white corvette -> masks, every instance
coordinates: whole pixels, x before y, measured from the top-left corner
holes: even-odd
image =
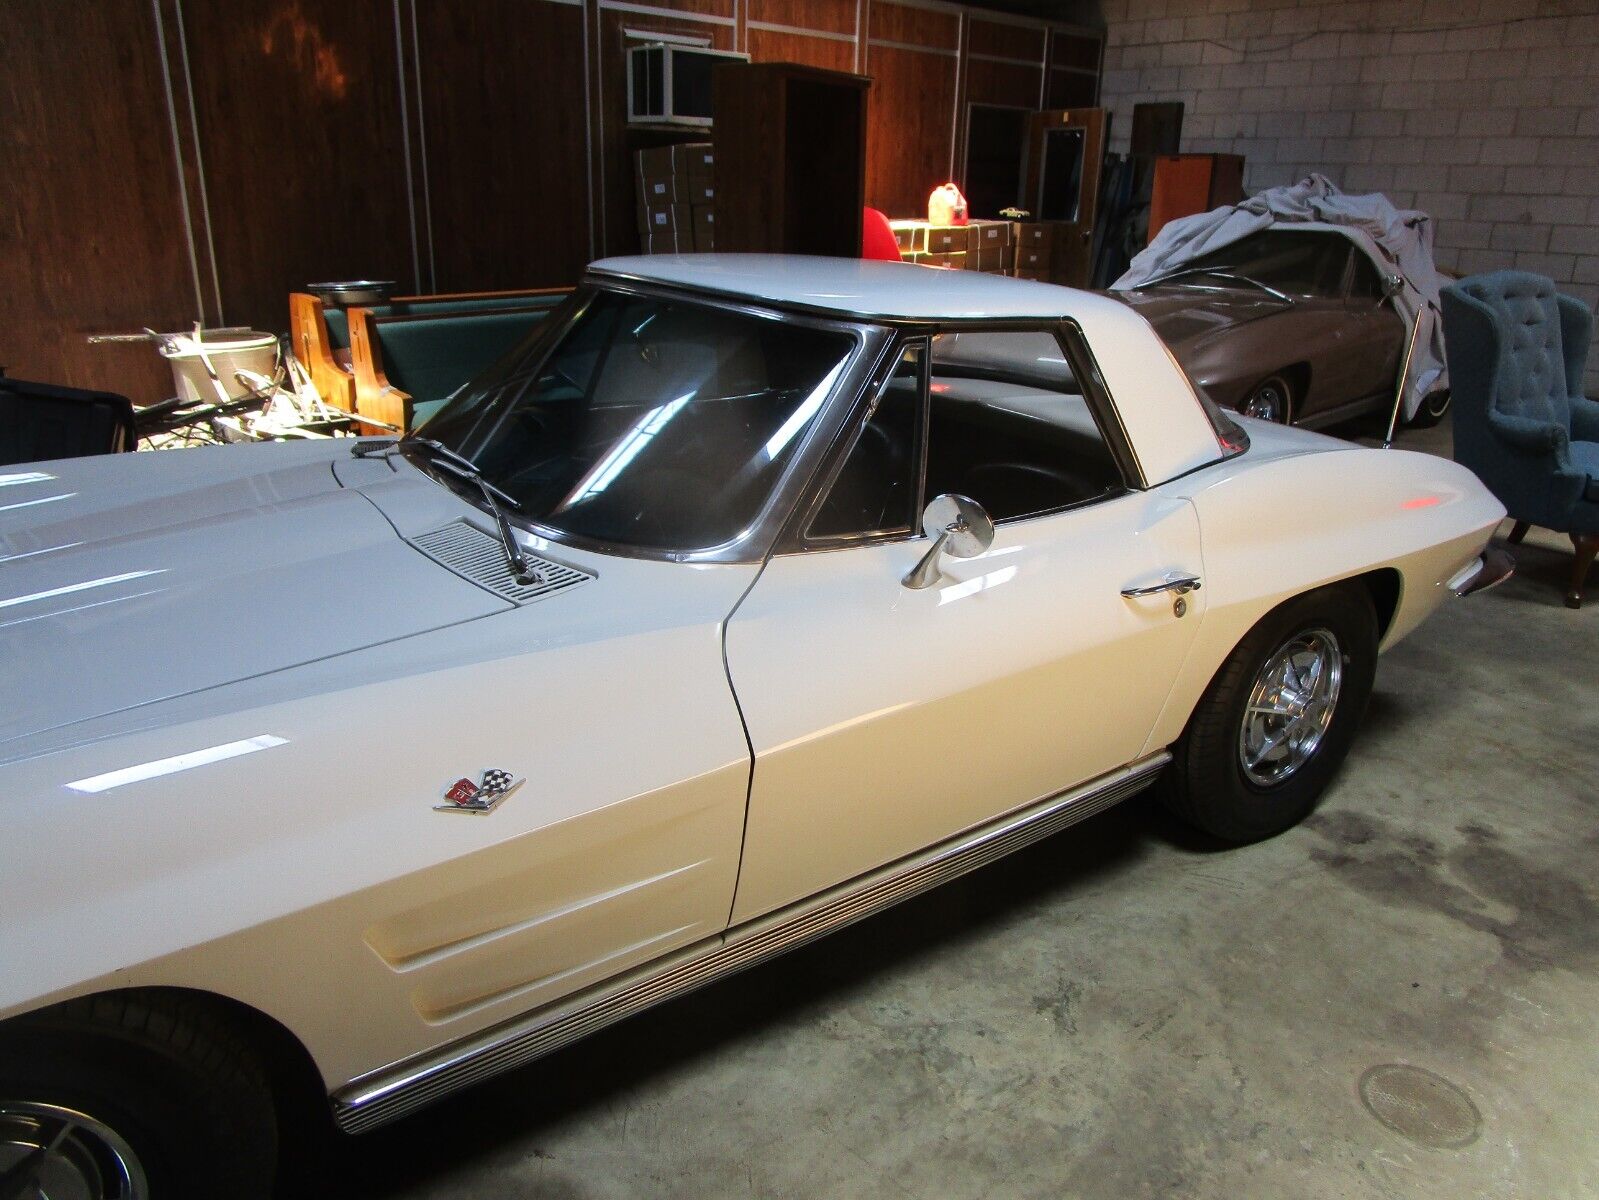
[[[279,1113],[311,1083],[344,1131],[362,1132],[639,1010],[846,924],[1100,811],[1157,779],[1174,810],[1221,838],[1244,841],[1283,831],[1308,813],[1351,745],[1378,658],[1448,597],[1496,582],[1509,567],[1487,543],[1504,510],[1470,473],[1438,457],[1363,449],[1298,430],[1231,420],[1203,402],[1144,320],[1113,299],[986,275],[820,259],[689,256],[600,261],[560,313],[409,440],[234,447],[44,463],[0,473],[0,966],[0,1195],[99,1198],[260,1195],[269,1185]]]

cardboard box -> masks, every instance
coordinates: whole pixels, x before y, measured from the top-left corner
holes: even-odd
[[[686,203],[697,208],[714,206],[715,188],[709,183],[697,182],[686,176],[677,176],[677,203]]]
[[[1008,248],[995,246],[977,251],[968,252],[968,258],[974,260],[978,263],[976,269],[987,272],[1000,273],[1004,271],[1006,267],[1005,258]]]
[[[692,211],[692,235],[693,249],[697,252],[706,252],[713,251],[715,247],[714,228],[715,213],[711,208],[695,207]]]
[[[1019,222],[1014,225],[1014,243],[1018,248],[1025,247],[1046,252],[1052,251],[1055,241],[1056,225],[1049,223],[1035,223]]]
[[[924,243],[926,252],[932,254],[964,253],[969,247],[970,235],[968,226],[943,226],[925,225],[924,230]]]
[[[654,206],[641,210],[640,232],[643,239],[660,239],[669,237],[673,242],[673,249],[685,252],[691,249],[694,233],[694,222],[692,210],[688,205],[672,205]],[[657,249],[648,251],[658,253],[663,251]]]
[[[928,253],[919,255],[915,261],[925,266],[952,269],[966,269],[967,263],[967,254],[963,251],[952,253]]]
[[[971,225],[973,244],[969,249],[984,251],[997,250],[1012,244],[1012,226],[1010,222],[1002,221],[973,221]]]
[[[1047,273],[1051,266],[1051,250],[1047,246],[1041,249],[1035,248],[1029,245],[1016,246],[1014,262],[1018,274],[1028,271]]]
[[[903,256],[922,253],[926,251],[924,232],[926,227],[924,222],[913,220],[892,220],[888,222]]]
[[[690,143],[672,147],[672,159],[674,173],[688,178],[691,183],[700,183],[707,187],[712,186],[714,170],[714,154],[712,143]]]
[[[1047,272],[1023,269],[1018,269],[1015,273],[1016,277],[1022,279],[1027,279],[1048,282],[1049,276]]]
[[[686,196],[686,186],[681,189],[684,194],[680,194],[680,184],[678,178],[669,174],[664,176],[640,175],[637,182],[637,192],[639,204],[647,209],[667,206],[677,203],[688,203]]]

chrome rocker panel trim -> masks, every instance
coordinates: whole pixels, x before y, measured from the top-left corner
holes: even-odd
[[[537,1059],[628,1016],[797,947],[978,868],[1107,809],[1145,787],[1172,758],[1163,750],[1078,787],[1047,797],[923,851],[602,984],[555,1005],[422,1056],[393,1065],[352,1081],[331,1096],[336,1124],[348,1134],[369,1131],[409,1113],[450,1092]]]

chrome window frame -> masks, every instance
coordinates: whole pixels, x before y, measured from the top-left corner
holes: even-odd
[[[632,546],[574,534],[509,511],[508,519],[519,529],[550,542],[606,556],[662,562],[757,564],[766,560],[814,477],[816,464],[834,440],[895,337],[883,323],[834,314],[818,315],[676,284],[658,284],[617,275],[600,274],[586,277],[579,283],[563,322],[555,329],[541,329],[529,347],[531,374],[540,372],[572,323],[585,313],[597,295],[603,293],[691,302],[760,319],[846,334],[855,342],[838,379],[788,463],[750,523],[728,540],[714,546],[686,549]],[[462,499],[481,507],[472,492],[462,491]]]
[[[876,372],[831,445],[817,477],[817,485],[804,497],[777,543],[774,553],[786,555],[828,552],[865,546],[924,540],[926,536],[915,521],[909,531],[894,530],[812,539],[805,533],[866,424],[891,371],[908,345],[921,338],[929,346],[917,431],[917,489],[920,513],[930,499],[925,495],[932,371],[931,342],[940,333],[1026,332],[1051,334],[1060,346],[1122,480],[1121,490],[994,522],[999,527],[1052,517],[1148,489],[1147,477],[1079,322],[1072,318],[996,319],[979,318],[918,321],[881,319],[897,331]]]
[[[914,501],[920,501],[925,490],[929,392],[932,335],[897,335],[856,408],[858,414],[845,421],[838,432],[837,445],[830,447],[816,485],[796,510],[795,529],[803,530],[798,539],[804,549],[822,551],[873,542],[905,541],[916,532],[920,509],[913,504],[912,520],[906,527],[847,534],[813,536],[809,531],[819,515],[822,506],[868,426],[900,362],[911,348],[920,346],[923,355],[912,452]]]

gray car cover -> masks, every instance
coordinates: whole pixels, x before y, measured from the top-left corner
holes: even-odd
[[[1403,408],[1405,418],[1413,416],[1428,393],[1447,386],[1439,305],[1440,278],[1433,259],[1433,227],[1427,214],[1413,210],[1397,210],[1383,194],[1346,195],[1323,176],[1313,174],[1296,184],[1265,190],[1235,206],[1226,206],[1167,223],[1151,244],[1133,259],[1127,272],[1110,286],[1125,291],[1173,270],[1198,257],[1276,224],[1333,230],[1351,239],[1385,275],[1399,274],[1403,284],[1392,300],[1415,337]]]

